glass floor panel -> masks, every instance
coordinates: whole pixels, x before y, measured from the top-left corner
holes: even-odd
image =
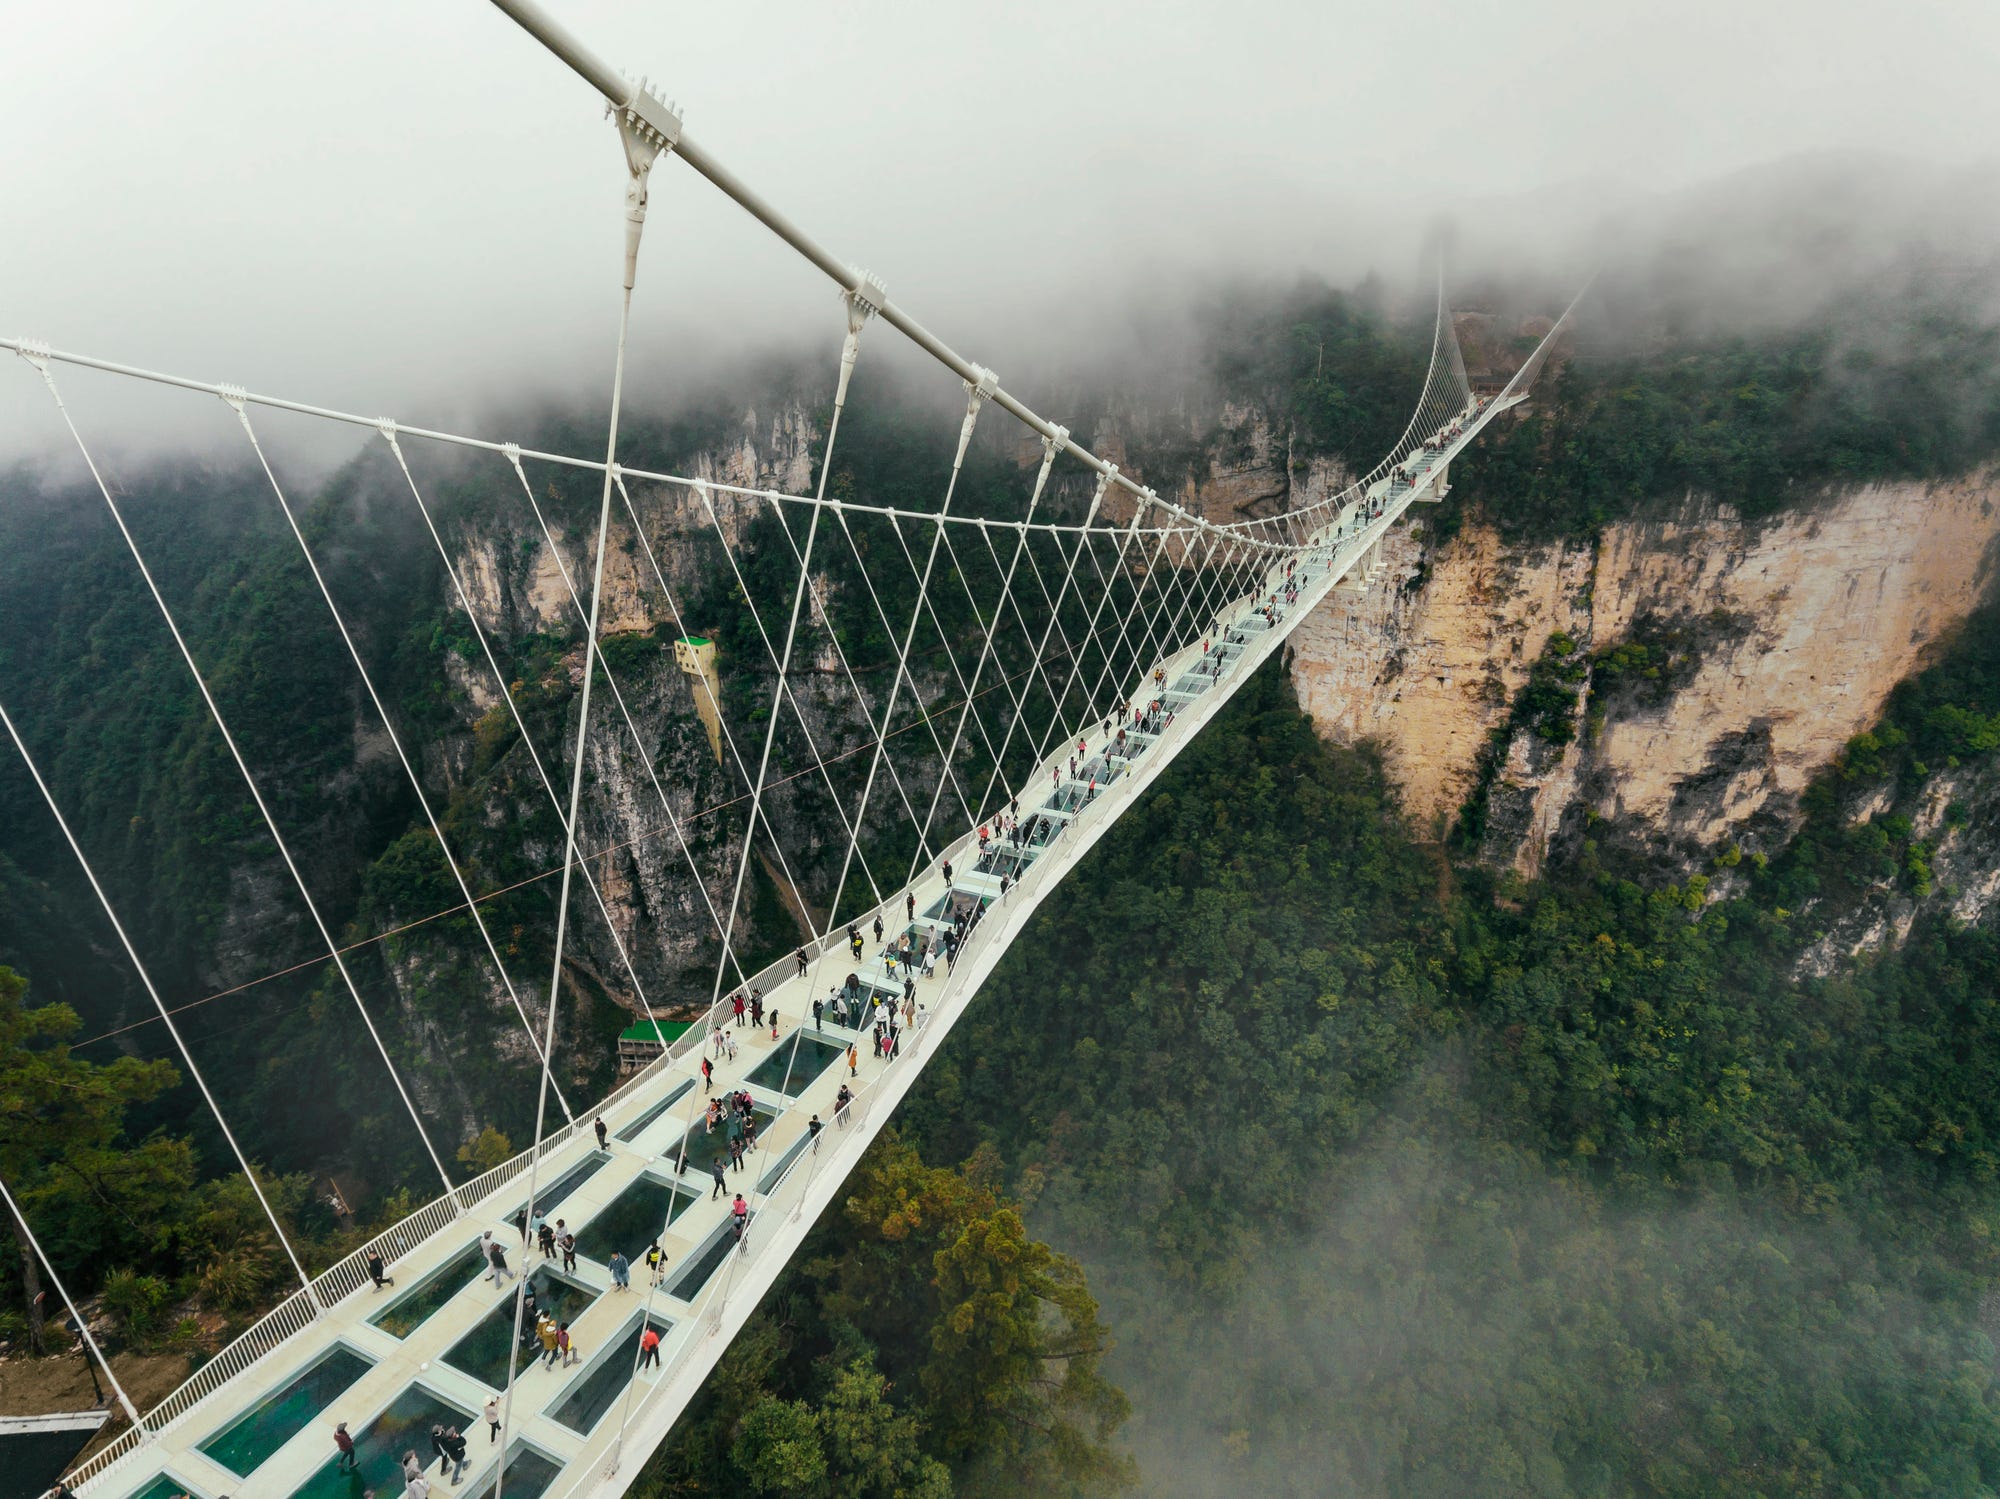
[[[356,1437],[357,1467],[351,1474],[338,1471],[339,1456],[333,1454],[302,1486],[293,1491],[292,1499],[359,1499],[372,1489],[378,1497],[402,1494],[401,1457],[413,1449],[421,1457],[431,1453],[430,1430],[433,1425],[454,1425],[470,1441],[480,1424],[472,1414],[418,1386],[410,1386]],[[437,1463],[433,1456],[431,1466],[434,1473]]]
[[[810,1142],[810,1135],[802,1133],[769,1168],[759,1180],[757,1190],[761,1194],[768,1194],[782,1177],[785,1171]]]
[[[540,1499],[562,1474],[559,1465],[532,1447],[516,1444],[509,1452],[505,1472],[504,1494],[512,1499]],[[483,1486],[476,1491],[475,1499],[491,1499],[497,1486],[490,1475]]]
[[[710,1237],[683,1265],[667,1286],[668,1293],[683,1300],[692,1300],[737,1246],[733,1223],[724,1223],[711,1233]],[[746,1222],[746,1231],[757,1215],[753,1211]]]
[[[556,1421],[581,1435],[587,1435],[612,1407],[632,1379],[643,1323],[634,1323],[551,1414]],[[647,1318],[663,1338],[671,1329],[672,1324],[664,1319]]]
[[[507,1350],[514,1340],[515,1298],[511,1284],[493,1308],[442,1357],[444,1362],[498,1391],[505,1386],[508,1370]],[[561,1321],[574,1321],[596,1298],[596,1292],[554,1271],[545,1264],[530,1272],[530,1285],[536,1295],[533,1305],[523,1309],[522,1335],[514,1368],[525,1369],[544,1352],[534,1332],[536,1313],[547,1312]]]
[[[815,1039],[802,1031],[794,1031],[792,1037],[746,1075],[746,1083],[796,1098],[829,1066],[845,1053],[845,1047]]]
[[[606,1153],[593,1151],[590,1155],[551,1181],[536,1183],[535,1194],[537,1209],[545,1217],[552,1215],[555,1209],[584,1182],[610,1161],[611,1157]],[[522,1219],[526,1213],[525,1199],[510,1218]]]
[[[973,869],[977,873],[1017,877],[1023,869],[1033,862],[1035,851],[1027,849],[1016,851],[1010,846],[1002,850],[991,850],[979,856]]]
[[[693,1078],[684,1080],[662,1100],[651,1107],[635,1120],[615,1132],[615,1138],[622,1142],[629,1143],[654,1123],[693,1087]]]
[[[613,1252],[623,1252],[635,1272],[640,1269],[643,1253],[656,1237],[698,1199],[696,1194],[646,1173],[641,1175],[577,1232],[579,1253],[600,1263],[606,1263]]]
[[[160,1475],[143,1488],[129,1495],[127,1499],[181,1499],[185,1496],[190,1496],[194,1499],[205,1499],[204,1491],[181,1482],[169,1475]]]
[[[342,1346],[336,1346],[204,1443],[197,1450],[238,1475],[248,1476],[277,1450],[329,1408],[337,1397],[373,1366],[371,1361]]]
[[[486,1261],[478,1246],[473,1245],[460,1255],[433,1272],[368,1320],[371,1324],[398,1338],[406,1337],[462,1289],[486,1271]]]
[[[718,1155],[728,1160],[728,1137],[726,1124],[713,1131],[706,1130],[702,1122],[698,1121],[671,1147],[662,1153],[661,1160],[683,1175],[690,1171],[705,1175],[710,1169],[713,1159]],[[776,1109],[761,1103],[754,1103],[752,1113],[760,1137],[776,1118]]]

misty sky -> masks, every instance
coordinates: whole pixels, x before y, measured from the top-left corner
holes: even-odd
[[[1205,286],[1220,273],[1406,274],[1423,230],[1440,213],[1516,223],[1541,204],[1575,216],[1801,152],[1870,150],[1951,166],[1990,160],[2000,139],[2000,6],[1968,0],[1784,0],[1625,5],[1594,0],[1356,3],[673,4],[551,0],[551,8],[602,54],[683,104],[689,131],[840,254],[881,274],[896,298],[972,357],[1096,336],[1136,287]],[[0,91],[1,327],[82,351],[409,421],[479,421],[480,409],[542,390],[577,392],[604,378],[615,315],[623,165],[587,87],[482,0],[349,0],[333,6],[0,0],[8,80]],[[640,385],[689,351],[818,339],[830,362],[842,325],[829,287],[690,171],[659,168],[637,305]],[[76,403],[91,426],[141,441],[198,436],[214,416],[197,398],[122,395],[101,377],[71,376]],[[0,462],[49,441],[47,403],[25,365],[0,363]]]

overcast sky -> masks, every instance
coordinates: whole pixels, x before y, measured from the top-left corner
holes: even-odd
[[[1758,0],[1234,3],[686,4],[550,0],[551,8],[602,55],[681,102],[690,133],[841,255],[880,274],[896,298],[971,357],[1096,333],[1133,286],[1206,285],[1219,273],[1406,274],[1423,228],[1441,213],[1502,224],[1524,204],[1618,204],[1801,152],[1870,149],[1952,166],[1991,158],[2000,138],[2000,6],[1984,0]],[[416,422],[471,421],[497,401],[603,379],[615,317],[623,166],[587,86],[482,0],[343,0],[339,5],[0,0],[7,80],[0,90],[0,327],[85,352]],[[828,286],[691,171],[658,168],[638,297],[640,389],[677,349],[817,339],[830,361],[842,325]],[[72,380],[85,420],[144,438],[206,430],[183,398],[133,400],[82,376]],[[0,365],[0,462],[49,435],[37,383],[12,359]]]

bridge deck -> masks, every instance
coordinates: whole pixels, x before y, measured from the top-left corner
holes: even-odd
[[[588,1114],[556,1136],[538,1168],[537,1196],[580,1240],[574,1269],[545,1261],[511,1222],[530,1195],[525,1172],[515,1168],[458,1214],[436,1203],[391,1264],[392,1288],[351,1290],[261,1352],[253,1348],[210,1389],[193,1380],[146,1441],[106,1453],[73,1476],[94,1496],[302,1496],[347,1499],[400,1493],[399,1457],[409,1448],[428,1458],[431,1423],[455,1422],[470,1444],[465,1493],[490,1494],[502,1445],[491,1441],[480,1412],[505,1385],[514,1285],[495,1286],[474,1257],[483,1230],[494,1232],[514,1270],[533,1270],[540,1294],[569,1321],[577,1362],[556,1368],[526,1361],[515,1376],[505,1495],[617,1494],[665,1433],[817,1216],[1034,906],[1333,585],[1363,560],[1437,469],[1473,438],[1483,419],[1444,449],[1420,454],[1407,475],[1347,509],[1295,557],[1298,603],[1269,621],[1256,611],[1282,583],[1282,562],[1220,615],[1233,623],[1206,657],[1198,639],[1158,663],[1164,694],[1150,673],[1123,713],[1130,759],[1106,758],[1102,723],[1089,730],[1089,763],[1070,776],[1066,741],[1027,780],[1021,799],[1024,845],[996,841],[982,857],[970,832],[880,911],[889,941],[945,923],[954,904],[984,909],[956,962],[915,977],[918,1020],[891,1061],[874,1057],[869,1023],[813,1025],[809,1005],[854,974],[864,989],[901,994],[873,940],[858,963],[839,935],[813,958],[809,973],[763,974],[778,1027],[729,1026],[734,1056],[692,1033],[607,1101],[608,1145],[599,1151]],[[701,1135],[700,1054],[714,1061],[714,1094],[746,1088],[769,1121],[745,1166],[726,1175],[753,1207],[748,1234],[738,1246],[708,1171],[720,1140]],[[345,1420],[361,1451],[358,1475],[336,1473],[333,1424]],[[662,1332],[662,1367],[633,1374],[638,1335],[648,1321]],[[662,1285],[651,1287],[640,1255],[655,1233],[668,1259]],[[632,1260],[631,1290],[616,1289],[605,1263],[615,1247]],[[825,1126],[817,1147],[806,1144],[807,1121],[816,1114]],[[838,1120],[835,1097],[844,1082],[857,1096]],[[1156,696],[1169,707],[1131,727]],[[860,1056],[851,1073],[843,1052],[852,1043]]]

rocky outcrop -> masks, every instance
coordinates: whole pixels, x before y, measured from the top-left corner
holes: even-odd
[[[1869,485],[1760,525],[1694,499],[1663,516],[1608,526],[1595,544],[1509,548],[1492,528],[1473,522],[1441,548],[1427,545],[1420,518],[1388,546],[1386,572],[1363,594],[1336,594],[1299,628],[1295,671],[1302,702],[1331,737],[1377,740],[1415,820],[1442,836],[1483,775],[1489,777],[1486,855],[1532,874],[1552,844],[1589,818],[1632,829],[1689,857],[1765,824],[1774,832],[1794,825],[1800,792],[1851,736],[1875,721],[1888,694],[1971,609],[1987,585],[2000,517],[1996,476],[1986,472],[1949,483]],[[1559,630],[1584,653],[1598,653],[1649,631],[1674,631],[1691,658],[1671,692],[1601,697],[1591,722],[1579,697],[1575,741],[1559,748],[1526,730],[1486,758],[1537,658]]]

